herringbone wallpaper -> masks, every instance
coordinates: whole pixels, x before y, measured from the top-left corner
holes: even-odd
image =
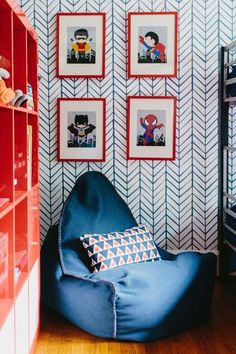
[[[137,221],[146,223],[161,247],[175,250],[182,249],[217,250],[218,158],[218,50],[220,45],[230,42],[236,34],[236,1],[226,0],[75,0],[18,0],[39,34],[40,68],[40,114],[41,218],[42,240],[52,224],[58,221],[63,203],[79,175],[89,170],[97,170],[103,172],[115,186],[120,194],[130,207]],[[131,11],[179,11],[178,40],[178,77],[174,79],[127,79],[127,14]],[[65,12],[107,12],[106,49],[106,76],[104,80],[90,79],[56,79],[56,13]],[[175,162],[153,161],[126,161],[126,128],[127,110],[126,101],[127,95],[177,95],[177,157]],[[107,106],[106,163],[57,163],[57,105],[55,100],[59,97],[107,97]],[[236,170],[232,175],[232,185],[235,180]],[[232,110],[232,126],[234,112]]]

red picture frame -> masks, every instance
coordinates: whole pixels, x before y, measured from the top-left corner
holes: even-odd
[[[56,76],[60,78],[99,78],[103,79],[105,76],[105,63],[106,29],[106,13],[101,12],[99,13],[94,13],[57,13],[57,56],[56,63],[57,61]],[[85,47],[88,43],[90,47],[90,52],[84,52],[84,56],[90,55],[89,62],[81,61],[83,57],[77,58],[77,62],[68,56],[69,47],[69,41],[75,32],[83,28],[88,29],[87,33],[88,37],[91,29],[94,38],[88,38],[87,36]],[[62,31],[66,37],[66,41],[61,39],[62,35]],[[79,25],[77,25],[77,17],[79,17]],[[99,37],[100,36],[101,43],[99,46]],[[80,45],[80,53],[82,48]],[[90,58],[94,57],[94,61]],[[97,22],[95,21],[97,16]]]
[[[106,158],[106,98],[58,98],[58,123],[57,132],[58,138],[57,143],[58,157],[58,161],[99,162],[104,162]],[[72,140],[72,144],[68,138],[68,129],[70,134],[78,138]],[[75,129],[79,129],[77,133],[68,128],[73,124]],[[83,126],[87,121],[87,126],[83,127]],[[100,128],[101,134],[97,132]],[[82,118],[83,122],[78,120]],[[77,122],[72,119],[77,120]]]
[[[175,160],[176,148],[176,96],[128,96],[128,108],[127,131],[127,160]]]
[[[151,77],[177,77],[177,44],[178,22],[178,12],[128,12],[128,78]],[[140,44],[144,53],[149,53],[149,58],[140,56],[139,48]],[[145,35],[151,32],[158,36],[153,38]],[[156,20],[155,16],[160,16],[160,21]],[[157,34],[159,29],[161,36]],[[142,46],[139,40],[143,40]],[[158,51],[160,56],[158,58],[157,56]],[[168,25],[168,17],[170,22]],[[170,36],[172,32],[174,36]],[[164,40],[164,44],[160,42]],[[171,68],[170,72],[167,71]],[[148,39],[146,43],[146,38]]]

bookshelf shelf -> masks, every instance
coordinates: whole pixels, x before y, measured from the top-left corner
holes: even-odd
[[[37,67],[38,59],[38,42],[36,33],[19,6],[16,0],[0,0],[0,33],[4,33],[4,37],[0,37],[0,55],[5,57],[10,64],[8,70],[11,76],[6,82],[7,87],[11,87],[15,90],[19,89],[26,93],[28,84],[32,86],[33,96],[33,109],[27,108],[27,103],[22,107],[16,107],[9,104],[0,104],[1,129],[0,134],[0,265],[0,352],[5,353],[4,348],[12,348],[12,351],[6,354],[27,354],[32,353],[39,329],[39,260],[40,248],[39,225],[39,197],[38,154],[38,75]]]
[[[27,113],[31,115],[38,116],[38,112],[22,107],[17,107],[13,106],[0,103],[0,109],[3,109],[15,111]]]

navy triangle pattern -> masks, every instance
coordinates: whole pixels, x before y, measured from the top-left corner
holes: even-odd
[[[80,238],[84,247],[87,251],[89,257],[90,257],[92,269],[94,272],[103,271],[113,268],[128,264],[151,261],[162,260],[149,231],[145,225],[140,225],[140,226],[131,228],[121,232],[113,232],[106,234],[87,234],[81,237]]]

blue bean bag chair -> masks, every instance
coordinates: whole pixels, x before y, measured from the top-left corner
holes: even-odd
[[[41,293],[42,303],[46,306],[57,311],[77,326],[95,336],[120,340],[139,341],[149,341],[168,336],[188,328],[206,319],[209,315],[216,270],[216,257],[213,253],[203,254],[195,252],[186,252],[174,255],[159,248],[162,261],[135,263],[95,273],[91,272],[89,259],[79,237],[87,233],[107,233],[113,231],[121,231],[137,225],[128,207],[105,176],[97,172],[89,172],[79,177],[63,208],[60,219],[59,224],[50,228],[41,251]]]

